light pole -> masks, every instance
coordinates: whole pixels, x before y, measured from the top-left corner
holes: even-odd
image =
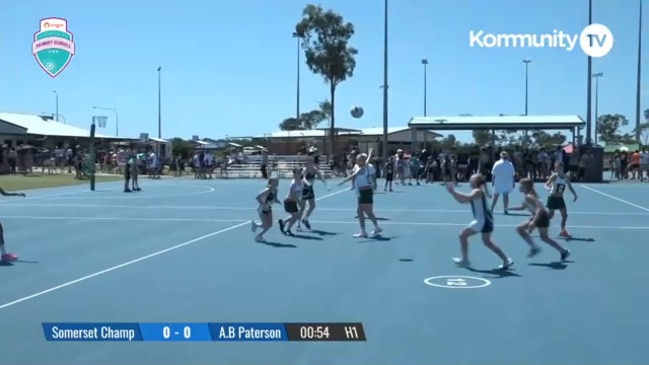
[[[523,62],[525,66],[525,83],[524,104],[524,115],[527,116],[528,114],[529,91],[529,64],[533,61],[529,60],[523,60]]]
[[[293,32],[293,37],[296,38],[297,42],[296,66],[296,117],[295,117],[298,122],[300,121],[300,49],[301,35],[297,32]]]
[[[162,138],[161,131],[162,126],[161,105],[161,66],[157,68],[158,76],[158,138],[160,139]]]
[[[587,91],[586,130],[586,145],[589,146],[592,144],[592,73],[592,58],[589,56],[587,56]],[[592,25],[592,0],[588,0],[588,25]]]
[[[598,141],[598,100],[599,96],[598,92],[599,80],[600,77],[603,77],[604,73],[600,72],[592,75],[592,76],[595,80],[595,96],[594,117],[594,144],[597,145]]]
[[[382,146],[382,152],[383,162],[387,161],[388,153],[388,0],[384,0],[384,31],[383,68],[383,123]]]
[[[119,137],[119,116],[117,110],[112,108],[96,106],[93,106],[93,109],[100,110],[105,110],[113,112],[115,115],[116,124],[115,127],[115,136]]]
[[[427,115],[427,69],[428,61],[427,59],[423,59],[422,58],[421,63],[423,66],[423,83],[424,87],[423,94],[423,103],[424,117],[428,116]]]
[[[639,0],[639,15],[638,34],[637,57],[637,68],[636,91],[636,119],[635,134],[636,140],[639,145],[641,141],[640,136],[641,132],[639,127],[641,122],[641,92],[642,84],[641,86],[642,52],[642,13],[643,9],[642,4],[642,0]]]
[[[55,119],[58,123],[59,119],[59,95],[57,91],[55,89],[53,92],[55,96]]]

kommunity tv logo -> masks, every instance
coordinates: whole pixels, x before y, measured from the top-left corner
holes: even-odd
[[[550,33],[535,34],[533,33],[489,33],[483,30],[476,31],[472,30],[469,33],[469,46],[479,48],[551,48],[564,49],[567,51],[573,51],[578,45],[585,54],[591,57],[598,58],[606,56],[612,50],[614,42],[614,36],[607,26],[600,24],[592,24],[587,26],[578,34],[574,34],[560,30],[554,30]]]

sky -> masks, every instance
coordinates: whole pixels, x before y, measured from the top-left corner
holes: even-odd
[[[223,1],[189,0],[150,3],[119,0],[101,2],[73,0],[33,1],[5,1],[0,12],[0,111],[40,114],[56,112],[55,89],[59,96],[59,114],[70,124],[87,128],[93,115],[109,116],[108,126],[99,133],[115,135],[115,117],[112,112],[93,110],[93,106],[111,107],[119,113],[119,136],[136,137],[142,132],[158,136],[158,67],[161,67],[162,137],[217,138],[258,135],[277,131],[280,121],[296,114],[296,41],[291,35],[307,2],[296,0],[259,0]],[[556,30],[578,35],[587,24],[587,0],[549,0],[529,2],[517,0],[405,0],[389,2],[389,126],[405,126],[411,117],[424,115],[422,58],[428,59],[428,115],[477,115],[522,114],[524,110],[524,59],[529,59],[529,115],[586,115],[587,58],[578,46],[573,52],[558,48],[470,48],[469,32],[483,30],[488,33],[549,33]],[[354,76],[340,85],[336,97],[337,126],[350,128],[381,127],[382,121],[383,43],[383,1],[323,0],[317,4],[335,11],[354,24],[356,32],[349,44],[359,50]],[[634,121],[638,14],[638,0],[593,0],[593,22],[607,25],[614,35],[614,46],[608,55],[593,60],[593,72],[604,72],[599,84],[599,113],[621,113]],[[32,43],[41,18],[55,17],[66,18],[77,50],[67,68],[54,79],[41,70],[32,53]],[[328,97],[328,89],[321,76],[313,74],[301,63],[301,110],[306,112]],[[353,119],[348,111],[355,105],[364,107],[365,113],[361,119]],[[647,88],[643,85],[643,109],[648,108]],[[463,141],[468,133],[455,133]],[[648,32],[643,32],[643,39],[649,42]]]

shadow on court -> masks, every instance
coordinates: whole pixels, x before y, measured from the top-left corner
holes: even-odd
[[[567,242],[577,241],[578,242],[595,242],[595,239],[593,238],[588,238],[570,237],[557,237]]]
[[[14,264],[38,264],[38,261],[34,261],[24,260],[18,259],[20,260],[10,261],[0,261],[0,267],[11,267],[16,265]]]
[[[331,232],[319,230],[312,230],[309,232],[317,234],[321,236],[331,236],[338,235],[341,233],[337,232]]]
[[[314,240],[321,241],[324,239],[321,237],[304,235],[300,234],[293,234],[293,235],[289,237],[294,238],[305,240]]]
[[[258,242],[264,245],[276,248],[297,248],[297,246],[292,244],[287,244],[275,242],[268,241],[264,241],[262,242]]]
[[[362,244],[380,242],[386,242],[390,241],[395,238],[399,238],[397,237],[387,237],[379,235],[378,236],[370,237],[366,238],[363,240],[357,242],[357,243]]]
[[[528,266],[543,267],[554,270],[565,270],[568,266],[568,264],[573,263],[575,262],[573,261],[553,261],[555,262],[543,263],[529,263]]]
[[[468,267],[463,268],[473,273],[479,273],[483,274],[488,275],[487,278],[492,279],[498,279],[512,277],[517,277],[519,278],[523,276],[517,274],[510,269],[479,269]]]
[[[402,258],[397,261],[401,262],[412,262],[415,260],[408,258]]]

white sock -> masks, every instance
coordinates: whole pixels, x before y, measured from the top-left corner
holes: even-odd
[[[2,245],[0,245],[0,254],[5,255],[7,254],[7,252],[4,244]]]

